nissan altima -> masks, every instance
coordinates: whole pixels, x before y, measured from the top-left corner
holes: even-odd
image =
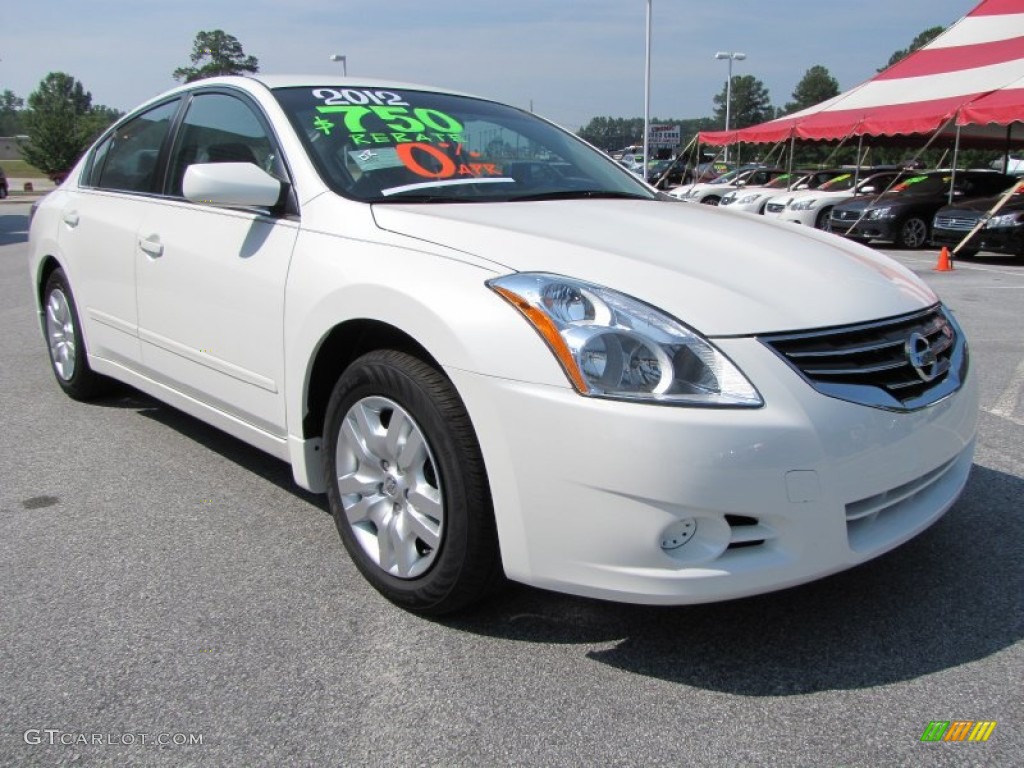
[[[919,278],[884,256],[832,235],[673,201],[570,134],[527,111],[480,98],[422,86],[348,79],[261,76],[204,80],[171,90],[138,107],[109,129],[33,213],[29,249],[32,289],[55,381],[69,396],[84,401],[101,396],[112,379],[129,384],[289,463],[298,486],[326,495],[347,554],[377,591],[408,610],[436,616],[478,604],[505,578],[545,588],[618,601],[678,605],[735,598],[804,583],[867,561],[922,533],[956,501],[971,468],[977,413],[977,382],[957,318]]]

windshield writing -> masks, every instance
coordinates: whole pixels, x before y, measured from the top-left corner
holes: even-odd
[[[282,89],[274,92],[302,139],[315,165],[328,185],[345,196],[372,202],[472,202],[526,199],[580,192],[582,198],[609,194],[654,199],[655,195],[630,173],[565,132],[528,113],[488,101],[425,91],[319,87]]]

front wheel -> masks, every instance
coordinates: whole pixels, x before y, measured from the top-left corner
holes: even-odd
[[[43,306],[45,317],[45,330],[52,369],[58,384],[67,395],[78,400],[88,400],[103,394],[109,387],[109,380],[93,372],[89,365],[80,325],[76,304],[64,271],[58,267],[48,276],[43,293]]]
[[[821,210],[817,215],[815,221],[815,228],[823,231],[830,232],[832,231],[831,220],[831,207]]]
[[[438,370],[416,358],[392,349],[366,353],[349,366],[335,386],[325,416],[325,470],[330,508],[346,550],[364,577],[383,595],[404,609],[427,615],[441,615],[460,610],[481,599],[500,579],[500,558],[489,490],[480,449],[466,410],[450,382]]]
[[[720,204],[720,197],[711,195],[704,198],[700,200],[701,203],[706,205],[717,206]]]
[[[903,223],[899,226],[897,242],[899,246],[909,249],[917,249],[923,247],[928,239],[928,225],[923,219],[916,217],[911,217],[901,222]]]

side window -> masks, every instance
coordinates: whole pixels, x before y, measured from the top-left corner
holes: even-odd
[[[161,146],[168,132],[172,120],[178,109],[179,101],[175,100],[154,108],[123,124],[104,141],[95,151],[87,182],[89,186],[111,190],[135,192],[153,192],[157,174],[157,160]]]
[[[253,163],[278,178],[285,179],[284,168],[275,145],[253,108],[241,99],[226,94],[208,93],[195,96],[188,108],[172,152],[167,187],[168,194],[179,197],[183,195],[182,184],[187,166],[198,163],[245,162]]]

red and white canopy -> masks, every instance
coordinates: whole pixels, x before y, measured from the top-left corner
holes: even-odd
[[[1006,129],[996,128],[1024,120],[1024,0],[983,0],[977,7],[928,44],[867,81],[831,99],[791,115],[744,129],[700,133],[700,142],[716,145],[740,142],[767,143],[789,139],[834,140],[852,136],[896,136],[933,133],[945,128],[952,133],[955,120],[966,140],[1005,139]]]

